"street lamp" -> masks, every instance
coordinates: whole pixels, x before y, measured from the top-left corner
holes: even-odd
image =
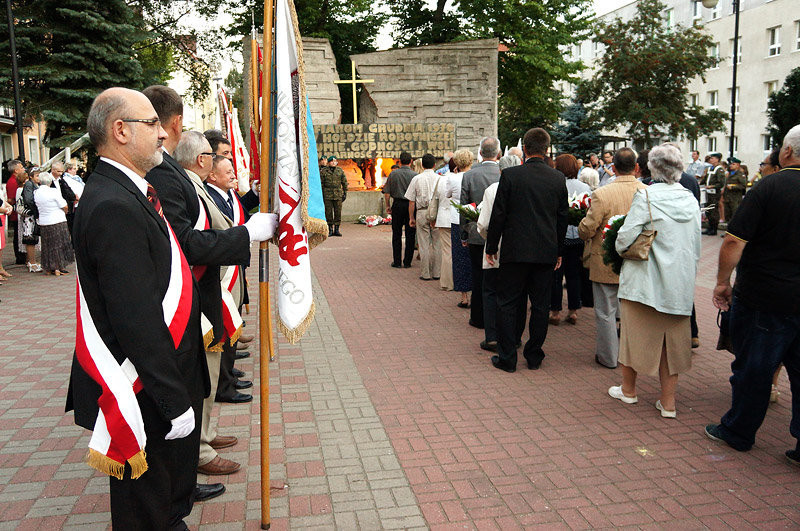
[[[12,80],[14,93],[15,115],[15,125],[17,132],[19,155],[19,160],[24,163],[25,162],[24,139],[21,108],[21,104],[17,58],[15,38],[14,21],[11,4],[11,0],[6,0],[7,13],[8,19],[9,43],[11,58]]]
[[[734,15],[735,13],[733,48],[733,66],[732,77],[731,100],[730,125],[729,157],[734,157],[735,131],[735,118],[737,98],[736,88],[737,84],[738,52],[739,29],[740,13],[740,4],[741,0],[733,0]],[[711,9],[717,6],[719,0],[702,0],[702,5],[707,8]]]

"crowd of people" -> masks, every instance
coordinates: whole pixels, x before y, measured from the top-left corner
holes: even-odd
[[[419,251],[421,281],[437,280],[439,289],[460,292],[459,307],[469,309],[468,325],[485,330],[480,348],[494,353],[490,363],[499,370],[514,373],[527,319],[529,336],[522,350],[528,369],[539,370],[545,357],[543,347],[549,326],[577,323],[579,308],[593,307],[596,325],[594,361],[601,367],[620,370],[621,381],[607,390],[609,396],[630,405],[638,401],[636,385],[639,374],[660,378],[661,393],[653,405],[662,418],[677,418],[676,392],[678,377],[692,367],[692,349],[700,345],[693,297],[703,234],[716,235],[721,216],[727,221],[713,304],[729,313],[731,339],[735,360],[732,365],[733,406],[720,423],[707,426],[706,435],[742,451],[751,448],[769,402],[777,399],[775,384],[781,365],[786,368],[794,392],[791,431],[799,446],[786,454],[792,464],[800,464],[800,275],[800,224],[794,222],[800,202],[800,125],[788,132],[782,147],[766,157],[752,181],[739,159],[711,152],[702,163],[696,150],[688,166],[677,144],[667,143],[640,152],[628,147],[580,158],[566,153],[553,157],[548,132],[537,127],[524,134],[522,152],[502,155],[498,139],[485,137],[478,148],[479,163],[468,149],[445,154],[440,169],[431,153],[413,161],[409,153],[400,154],[400,166],[389,175],[383,187],[386,209],[392,216],[392,268],[412,268],[415,246]],[[612,245],[623,260],[620,270],[613,269],[604,240],[612,222],[623,218]],[[585,193],[591,200],[579,223],[569,216],[570,201]],[[730,276],[739,263],[736,285],[731,289]],[[567,314],[561,313],[566,285]],[[704,211],[706,231],[701,233]]]

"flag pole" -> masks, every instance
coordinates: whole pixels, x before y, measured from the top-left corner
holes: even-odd
[[[270,434],[269,403],[269,364],[273,347],[270,288],[269,283],[269,242],[261,242],[259,248],[259,284],[260,390],[261,452],[261,529],[269,529],[271,524],[270,513],[270,485],[269,438]],[[271,116],[267,116],[272,112],[271,92],[274,39],[273,35],[274,19],[273,0],[265,0],[263,37],[264,65],[261,73],[263,92],[260,165],[260,212],[267,212],[269,208],[270,188],[271,179],[269,173],[272,148],[271,140],[273,135]],[[254,98],[254,105],[258,105],[258,93]]]

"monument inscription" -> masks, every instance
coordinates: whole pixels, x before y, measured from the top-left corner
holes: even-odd
[[[403,124],[379,123],[371,124],[354,124],[320,125],[314,127],[318,154],[326,156],[334,156],[340,159],[357,159],[361,158],[398,157],[402,151],[407,151],[414,157],[420,157],[427,152],[438,156],[447,151],[455,151],[455,123],[426,123],[422,124],[408,123]]]

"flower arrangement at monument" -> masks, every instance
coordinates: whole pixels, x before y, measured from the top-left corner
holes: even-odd
[[[364,224],[369,227],[373,227],[379,225],[384,225],[391,224],[391,216],[388,216],[385,218],[378,215],[371,215],[369,216],[361,214],[357,219],[356,224]]]
[[[480,212],[480,210],[475,203],[471,203],[467,205],[462,205],[451,200],[451,205],[456,208],[460,215],[461,215],[469,221],[477,222]]]
[[[617,236],[620,229],[624,223],[626,215],[615,215],[610,218],[603,229],[603,249],[604,253],[603,258],[604,263],[611,266],[612,271],[619,276],[624,259],[620,256],[615,247]]]
[[[569,225],[577,226],[585,218],[591,203],[591,199],[590,194],[586,193],[574,194],[569,199],[568,222]]]

